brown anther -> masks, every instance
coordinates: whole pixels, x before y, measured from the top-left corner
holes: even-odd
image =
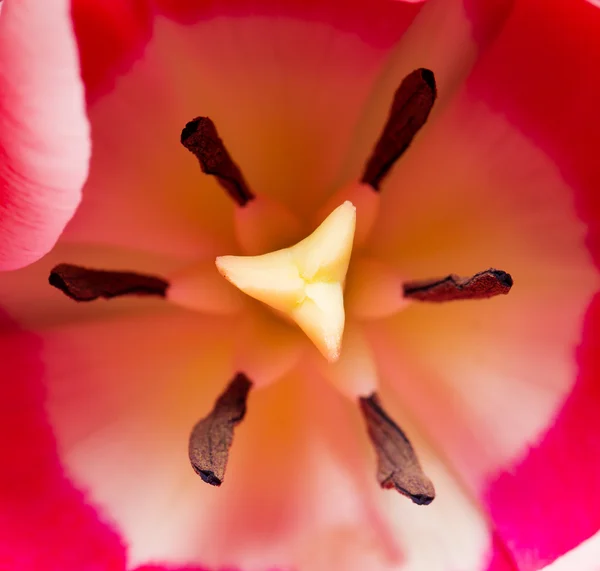
[[[74,300],[79,302],[96,300],[101,297],[107,299],[126,295],[151,296],[165,297],[169,283],[161,278],[132,272],[110,271],[91,269],[75,265],[63,263],[56,266],[52,269],[49,278],[49,283]]]
[[[247,398],[252,382],[242,373],[238,373],[217,400],[210,414],[195,425],[191,433],[189,443],[189,458],[194,471],[207,483],[219,487],[223,481],[228,459],[229,452],[233,439],[234,427],[241,422],[245,415]]]
[[[361,397],[359,401],[361,410],[365,419],[370,439],[375,449],[378,461],[377,478],[382,488],[393,488],[419,505],[429,505],[435,497],[435,489],[429,478],[424,474],[413,448],[410,442],[404,433],[382,408],[377,395],[373,393],[370,397]]]
[[[249,188],[239,168],[232,159],[218,133],[212,120],[207,117],[197,117],[186,124],[181,134],[181,143],[198,159],[202,172],[216,177],[219,183],[239,206],[244,206],[255,197]]]
[[[503,271],[489,268],[470,277],[462,277],[452,274],[446,277],[405,283],[403,287],[404,291],[404,297],[420,301],[431,302],[442,302],[458,300],[483,299],[499,295],[508,294],[514,283],[511,275]]]
[[[436,84],[433,72],[427,69],[422,68],[414,71],[405,77],[395,93],[389,116],[386,124],[373,152],[368,161],[361,182],[368,184],[375,190],[379,190],[382,181],[397,160],[408,148],[416,134],[426,122],[437,96]]]

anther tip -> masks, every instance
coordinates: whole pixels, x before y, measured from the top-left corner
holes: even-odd
[[[193,466],[194,470],[200,477],[204,482],[214,486],[218,487],[222,484],[222,480],[215,475],[213,471],[209,470],[204,470],[194,465]]]
[[[434,496],[424,495],[409,495],[410,498],[415,504],[420,505],[427,505],[431,504],[434,499]]]
[[[181,133],[181,143],[184,144],[189,138],[195,134],[201,121],[205,118],[201,117],[197,117],[186,124]]]
[[[436,92],[436,83],[434,73],[430,70],[426,68],[420,68],[419,70],[422,78],[427,84],[431,89],[432,91]]]
[[[504,286],[508,288],[512,287],[514,283],[512,276],[508,273],[504,271],[500,270],[491,270],[494,275],[499,282]]]

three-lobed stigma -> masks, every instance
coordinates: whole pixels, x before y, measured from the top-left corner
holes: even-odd
[[[297,324],[302,329],[328,361],[333,362],[339,359],[345,322],[344,300],[343,295],[344,283],[352,251],[356,222],[356,209],[351,202],[346,201],[332,212],[313,233],[293,246],[258,256],[221,256],[216,259],[217,268],[226,279],[246,294],[281,312]]]

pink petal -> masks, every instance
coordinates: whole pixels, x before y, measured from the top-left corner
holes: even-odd
[[[231,375],[231,352],[224,343],[232,324],[224,318],[215,319],[199,318],[197,314],[163,306],[163,309],[141,315],[108,316],[103,320],[75,323],[42,331],[42,357],[46,365],[44,376],[48,391],[47,409],[59,443],[62,461],[77,484],[93,492],[94,499],[117,524],[127,542],[130,565],[146,562],[150,556],[174,563],[201,560],[194,546],[195,533],[202,534],[202,526],[195,519],[202,511],[202,498],[198,498],[196,490],[204,490],[203,484],[194,473],[187,458],[187,441],[190,428],[212,405],[216,394]]]
[[[83,94],[75,45],[69,17],[69,1],[62,0],[55,5],[25,0],[6,3],[0,21],[0,149],[0,171],[0,270],[14,269],[32,263],[50,250],[79,204],[81,188],[87,175],[90,145],[83,103]]]
[[[600,79],[588,70],[595,69],[600,53],[598,38],[600,14],[597,8],[583,1],[556,3],[550,11],[543,1],[521,2],[504,33],[481,65],[479,77],[473,83],[472,90],[516,124],[554,160],[571,186],[578,215],[588,224],[586,242],[596,263],[600,261],[600,203],[597,198],[600,179],[595,150],[600,144],[600,114],[596,94],[600,88]],[[597,297],[588,310],[578,360],[579,370],[573,390],[545,437],[538,441],[523,460],[492,483],[487,497],[500,534],[523,569],[535,569],[573,548],[600,528],[597,494],[587,492],[596,489],[599,471],[596,461],[598,447],[594,434],[598,433],[597,409],[600,398],[597,388],[598,301]]]
[[[71,241],[103,243],[156,251],[190,260],[226,252],[235,247],[232,220],[233,205],[213,179],[201,173],[196,160],[179,143],[179,135],[186,122],[200,114],[211,115],[234,160],[239,163],[251,187],[260,196],[285,196],[288,205],[310,211],[328,187],[342,156],[354,122],[389,51],[366,44],[354,34],[336,29],[326,22],[260,17],[237,18],[222,16],[190,26],[181,26],[162,18],[156,20],[152,40],[132,70],[121,78],[112,91],[89,106],[94,144],[91,171],[82,206],[64,238]],[[392,28],[398,40],[408,23],[404,18]],[[388,28],[383,20],[375,18],[373,25],[380,31]],[[329,128],[321,128],[326,119]]]
[[[197,322],[176,311],[161,316],[128,318],[45,331],[43,357],[46,362],[50,396],[48,407],[69,469],[77,483],[93,490],[95,499],[114,517],[128,542],[132,564],[152,563],[241,566],[244,570],[282,569],[377,569],[392,571],[407,557],[417,569],[429,562],[430,571],[446,571],[448,562],[479,564],[487,555],[487,525],[439,461],[425,453],[424,460],[437,479],[443,499],[434,509],[434,518],[398,496],[380,490],[374,478],[374,464],[364,460],[371,453],[358,409],[321,380],[304,380],[295,374],[251,394],[246,418],[237,430],[224,484],[217,490],[203,484],[190,468],[185,452],[189,427],[210,409],[214,398],[231,374],[229,355],[222,338],[232,327],[221,319]],[[423,547],[433,541],[445,547],[432,554]],[[447,518],[458,518],[449,534]],[[418,439],[420,450],[427,447]],[[127,340],[136,339],[135,348]]]
[[[0,426],[2,458],[2,469],[0,473],[0,560],[2,568],[23,571],[64,571],[68,569],[94,569],[100,571],[125,571],[125,551],[118,535],[102,521],[84,496],[65,475],[57,453],[54,436],[45,414],[46,391],[43,385],[44,365],[40,358],[41,342],[35,335],[17,331],[14,325],[3,316],[1,320],[2,341],[0,351],[5,378],[0,387]]]
[[[363,419],[359,417],[353,402],[348,406],[345,398],[331,391],[329,384],[311,372],[311,390],[319,394],[319,399],[312,403],[311,421],[314,429],[324,440],[326,447],[325,454],[336,461],[341,461],[355,487],[356,493],[366,501],[371,518],[370,528],[375,528],[383,545],[377,550],[367,550],[362,556],[381,557],[365,564],[362,569],[409,569],[433,571],[446,571],[450,569],[480,569],[486,560],[490,536],[486,520],[468,498],[463,489],[424,436],[424,432],[410,411],[399,398],[384,387],[380,391],[387,410],[406,432],[417,449],[426,472],[435,482],[437,497],[431,505],[424,509],[409,502],[397,493],[380,489],[375,480],[375,460],[372,448],[366,437]],[[340,552],[332,557],[329,569],[348,569],[352,557],[358,555],[350,551],[349,562],[342,559],[349,549],[347,542],[343,544],[334,544],[329,548]],[[337,488],[326,481],[322,493],[322,502]],[[430,545],[436,545],[436,549],[429,549]]]
[[[152,40],[132,70],[123,76],[112,91],[89,106],[94,140],[94,152],[84,202],[64,238],[71,241],[103,243],[151,250],[191,260],[233,250],[235,237],[231,223],[233,205],[213,179],[202,174],[194,158],[177,143],[180,130],[189,119],[203,113],[211,116],[234,159],[239,163],[249,183],[259,197],[280,197],[300,216],[314,213],[326,194],[340,184],[340,172],[350,139],[366,140],[356,128],[373,87],[383,74],[385,84],[397,84],[403,72],[424,62],[450,66],[443,79],[453,86],[468,71],[477,51],[469,15],[458,1],[452,3],[450,24],[441,5],[423,8],[417,27],[411,31],[409,42],[396,49],[391,42],[400,38],[412,19],[413,9],[393,2],[381,3],[381,11],[369,8],[366,21],[351,18],[337,3],[325,4],[322,12],[297,19],[253,16],[242,18],[227,15],[226,5],[214,5],[210,20],[202,20],[191,26],[181,26],[160,18],[156,21]],[[385,46],[372,46],[372,37],[363,39],[355,32],[368,24],[374,35],[388,38]],[[366,156],[353,156],[352,170],[360,169]],[[399,9],[404,16],[389,26],[392,14]],[[387,111],[387,99],[378,108],[383,117]],[[432,34],[439,38],[434,47],[429,41]],[[377,114],[377,130],[382,126]]]
[[[489,105],[503,113],[556,161],[564,177],[574,189],[578,213],[589,225],[588,243],[594,258],[598,260],[600,249],[600,202],[597,190],[600,184],[600,177],[595,150],[600,144],[600,108],[597,104],[596,94],[600,88],[600,78],[589,70],[594,69],[600,55],[598,32],[600,24],[600,10],[583,0],[560,0],[549,10],[543,0],[530,0],[520,3],[504,33],[494,47],[481,62],[477,80],[470,88]]]
[[[353,182],[360,178],[366,161],[386,121],[394,92],[404,77],[414,70],[423,67],[434,71],[438,95],[429,123],[439,114],[462,86],[482,50],[494,39],[512,8],[513,0],[502,0],[482,3],[459,0],[430,0],[422,7],[399,44],[389,55],[384,68],[377,79],[356,123],[342,164],[335,182],[337,188]],[[426,126],[417,136],[416,141],[428,131]]]
[[[85,84],[88,101],[95,99],[114,86],[115,79],[127,70],[141,54],[146,43],[150,38],[153,13],[150,3],[146,0],[121,0],[117,2],[105,2],[101,0],[72,0],[72,17],[78,45],[82,71],[82,78]]]
[[[598,385],[598,339],[600,335],[600,298],[597,297],[588,311],[583,343],[578,352],[580,372],[574,389],[545,437],[529,451],[525,458],[509,471],[502,474],[491,484],[486,499],[499,534],[507,542],[514,557],[525,571],[537,569],[577,546],[582,541],[600,529],[600,498],[596,492],[600,474],[597,437],[600,430],[600,422],[597,411],[600,400],[600,389]]]
[[[546,154],[552,149],[523,134],[521,125],[506,117],[500,97],[488,104],[486,86],[509,86],[514,68],[500,41],[477,66],[466,89],[432,121],[392,174],[382,193],[382,216],[376,225],[375,251],[385,252],[405,275],[415,278],[440,276],[453,272],[465,275],[493,266],[511,272],[516,284],[508,297],[470,304],[458,303],[439,306],[414,305],[374,334],[384,371],[465,483],[487,504],[496,527],[496,543],[504,547],[493,564],[502,568],[537,569],[597,530],[595,499],[575,500],[572,492],[598,475],[588,459],[596,456],[594,420],[587,419],[583,403],[597,403],[598,396],[580,383],[589,374],[574,357],[589,302],[598,286],[598,275],[586,247],[586,225],[579,219],[596,220],[597,211],[582,211],[581,186],[574,174],[589,180],[595,167],[588,153]],[[580,125],[562,137],[571,141],[586,140],[588,124],[552,110],[548,117],[559,117],[555,126]],[[553,87],[550,75],[536,93],[536,105],[544,106]],[[574,432],[571,423],[561,421],[563,414],[573,415],[573,424],[588,435]],[[506,77],[487,64],[506,62]],[[555,39],[548,28],[549,38],[539,50],[544,53]],[[523,54],[532,39],[524,26]],[[579,165],[567,181],[556,164],[568,171]],[[523,66],[523,78],[536,67],[531,61]],[[488,486],[502,469],[507,471],[490,490]],[[518,36],[516,30],[507,28],[506,42]],[[397,212],[403,212],[402,224],[398,224]],[[587,420],[576,424],[576,415]],[[593,333],[588,343],[596,344]]]

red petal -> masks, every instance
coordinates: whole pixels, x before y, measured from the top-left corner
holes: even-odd
[[[399,29],[404,28],[420,10],[421,4],[417,3],[382,0],[376,0],[369,2],[362,0],[287,0],[283,3],[279,0],[218,0],[210,2],[201,0],[157,0],[157,5],[162,12],[174,19],[183,23],[190,23],[220,15],[239,16],[246,16],[258,14],[278,16],[303,20],[329,23],[337,29],[357,34],[363,40],[374,45],[388,46],[396,41]]]
[[[117,75],[125,71],[141,53],[150,36],[153,16],[152,10],[147,0],[121,0],[117,2],[108,2],[101,0],[72,0],[72,16],[81,59],[82,74],[88,99],[93,99],[112,86]]]

